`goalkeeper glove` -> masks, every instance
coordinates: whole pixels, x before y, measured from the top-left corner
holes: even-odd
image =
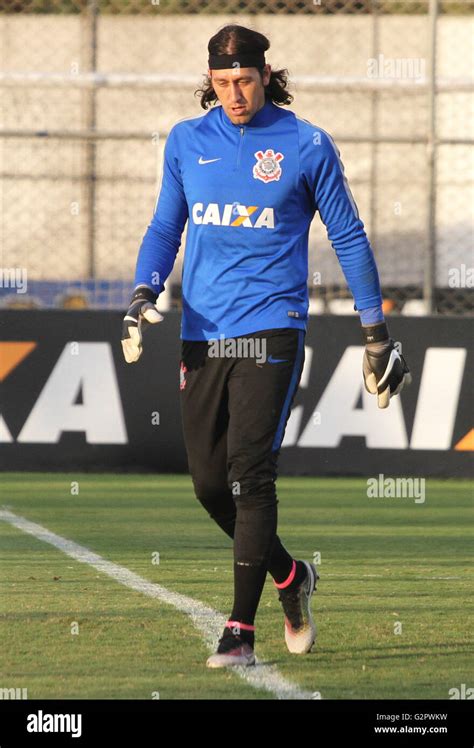
[[[400,393],[404,386],[411,383],[412,377],[403,355],[397,351],[393,339],[389,337],[386,322],[373,325],[362,328],[365,345],[365,350],[363,358],[363,375],[365,388],[369,393],[377,395],[377,403],[379,408],[385,408],[389,406],[390,398]]]
[[[123,320],[121,341],[125,359],[127,363],[137,362],[142,352],[142,339],[143,333],[149,323],[154,324],[163,320],[163,316],[158,311],[155,303],[158,295],[146,286],[139,286],[135,290],[132,296],[129,307]]]

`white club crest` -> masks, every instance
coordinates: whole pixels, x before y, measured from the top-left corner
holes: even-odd
[[[280,152],[274,153],[273,149],[267,149],[264,153],[262,150],[258,151],[254,154],[258,162],[253,166],[253,175],[255,179],[259,179],[266,183],[270,181],[279,181],[282,171],[281,167],[279,163],[285,156]]]

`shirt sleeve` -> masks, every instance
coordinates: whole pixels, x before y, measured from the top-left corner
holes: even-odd
[[[322,130],[316,129],[303,147],[302,152],[302,163],[303,173],[314,201],[314,205],[326,227],[328,238],[336,254],[347,283],[355,301],[354,309],[359,311],[370,308],[381,307],[382,299],[379,277],[372,249],[346,178],[339,150],[330,135]]]
[[[188,215],[188,207],[183,187],[178,158],[176,136],[176,125],[171,129],[165,144],[161,185],[155,205],[154,214],[143,238],[138,254],[135,273],[135,287],[139,285],[146,285],[159,294],[165,289],[164,284],[172,270],[181,242],[181,238]]]

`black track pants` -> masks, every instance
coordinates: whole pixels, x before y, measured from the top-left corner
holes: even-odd
[[[291,328],[262,331],[214,344],[214,348],[206,341],[182,341],[181,381],[180,390],[182,421],[189,468],[197,498],[215,521],[234,541],[234,562],[249,565],[265,565],[274,578],[285,578],[291,568],[292,558],[282,545],[276,533],[277,519],[277,500],[275,486],[278,456],[292,402],[300,380],[304,361],[304,331]]]

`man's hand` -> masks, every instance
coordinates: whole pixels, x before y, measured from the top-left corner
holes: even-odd
[[[132,296],[129,307],[123,321],[121,342],[125,359],[127,363],[137,362],[142,352],[142,335],[149,323],[154,324],[163,320],[163,316],[158,312],[155,303],[158,296],[152,290],[145,286],[139,286]]]
[[[389,336],[386,322],[370,326],[362,327],[364,339],[366,345],[363,360],[363,373],[365,389],[370,393],[377,395],[378,408],[385,408],[389,406],[390,398],[400,393],[404,386],[411,383],[412,377],[403,355],[398,352],[393,341]]]

